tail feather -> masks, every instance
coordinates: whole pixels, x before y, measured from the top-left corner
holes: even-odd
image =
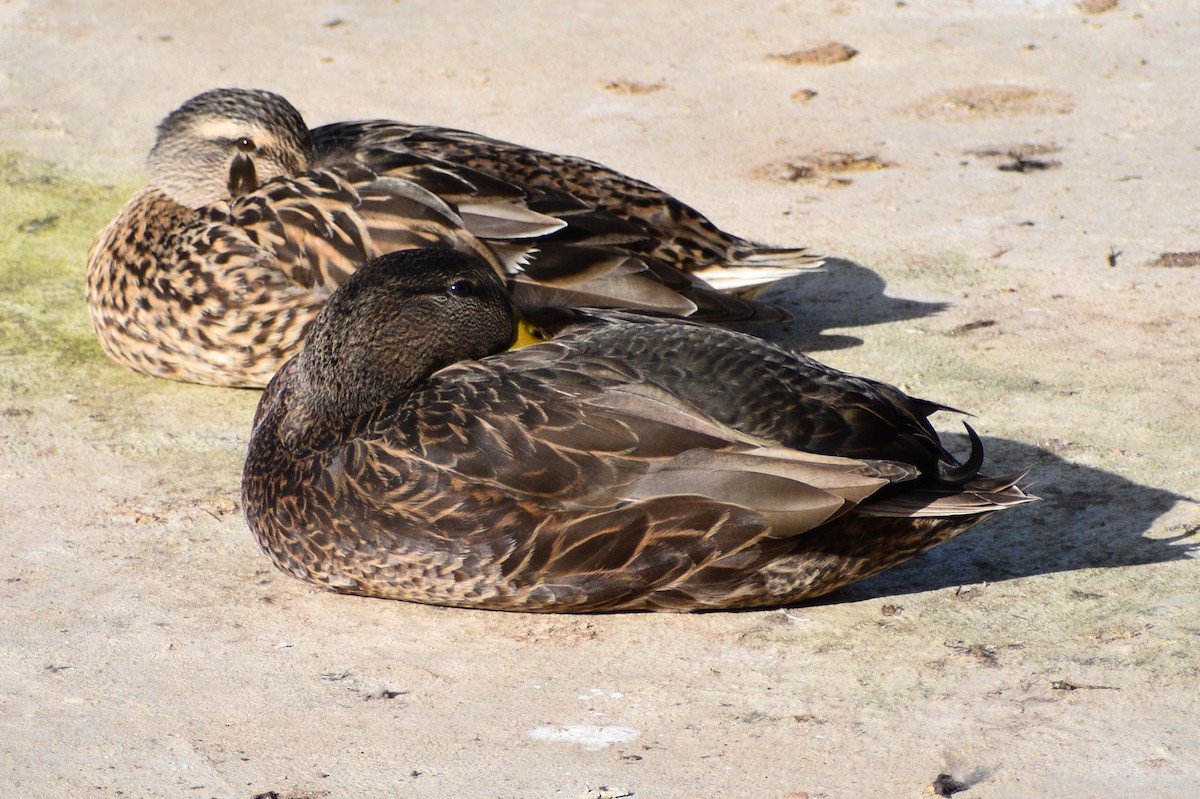
[[[729,292],[752,297],[771,285],[785,279],[821,268],[824,263],[824,257],[806,252],[803,248],[780,248],[763,247],[735,251],[728,263],[708,266],[693,273],[720,291]]]
[[[1028,469],[1007,476],[998,478],[979,477],[960,487],[930,487],[858,505],[857,512],[866,515],[899,518],[966,516],[988,514],[1005,508],[1040,500],[1040,498],[1026,493],[1027,485],[1020,482],[1029,473]]]
[[[763,247],[738,250],[733,253],[733,261],[737,264],[757,265],[770,267],[811,269],[822,265],[825,257],[808,252],[805,248]]]

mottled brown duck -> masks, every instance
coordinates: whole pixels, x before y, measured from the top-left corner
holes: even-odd
[[[511,350],[519,327],[503,283],[485,262],[465,254],[439,249],[396,252],[372,261],[348,278],[319,313],[303,351],[278,371],[259,404],[243,477],[245,517],[263,549],[283,571],[334,591],[454,606],[530,611],[699,610],[781,605],[809,599],[891,567],[964,531],[993,513],[1030,501],[1014,476],[994,480],[979,475],[983,448],[973,432],[971,456],[959,464],[940,442],[927,417],[945,406],[909,397],[892,386],[843,373],[753,337],[703,324],[646,318],[627,311],[562,310],[538,318],[552,339]]]
[[[516,301],[532,305],[563,304],[648,309],[715,322],[779,319],[778,310],[749,298],[757,289],[821,263],[801,249],[767,248],[721,231],[698,212],[655,187],[588,160],[542,152],[463,131],[382,121],[339,123],[309,130],[299,112],[282,96],[261,90],[218,89],[193,97],[163,120],[148,160],[148,182],[98,235],[88,256],[87,294],[94,328],[107,354],[130,369],[170,378],[221,385],[262,386],[283,362],[296,353],[314,316],[335,288],[365,260],[398,249],[438,246],[474,253],[505,278]]]

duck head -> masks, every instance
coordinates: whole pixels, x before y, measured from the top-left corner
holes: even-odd
[[[370,261],[349,277],[333,294],[314,321],[296,365],[307,416],[338,422],[351,419],[411,390],[441,368],[460,361],[482,358],[508,349],[518,338],[518,317],[503,283],[490,266],[476,257],[448,249],[422,249],[393,252]]]
[[[274,177],[297,174],[307,168],[314,156],[314,147],[307,127],[300,113],[284,98],[267,90],[215,89],[193,97],[166,117],[159,125],[157,139],[147,161],[150,182],[185,207],[196,208],[244,195]]]

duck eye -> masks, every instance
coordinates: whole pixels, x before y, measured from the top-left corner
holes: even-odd
[[[248,137],[241,137],[236,140],[235,145],[237,149],[243,152],[251,152],[255,150],[256,146],[252,139]]]
[[[453,295],[460,297],[466,297],[470,296],[474,293],[475,287],[474,283],[468,279],[457,279],[449,285],[449,292]]]

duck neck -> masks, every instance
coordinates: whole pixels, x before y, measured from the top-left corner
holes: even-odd
[[[310,337],[298,359],[299,374],[307,404],[316,415],[341,424],[369,412],[390,400],[407,394],[442,365],[428,353],[423,340],[417,340],[402,348],[381,346],[379,342],[359,342],[352,346],[342,346],[342,342],[332,342],[319,335]]]

